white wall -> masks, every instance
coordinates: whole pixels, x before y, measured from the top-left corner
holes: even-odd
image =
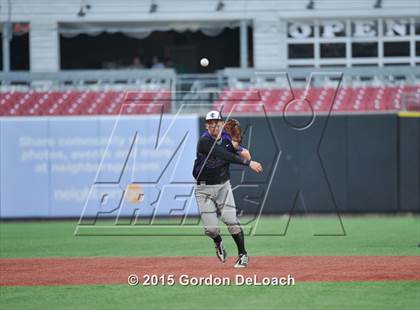
[[[308,0],[225,0],[225,9],[219,13],[215,11],[217,0],[155,0],[159,6],[158,11],[153,14],[149,13],[150,0],[86,0],[92,7],[86,16],[82,18],[77,16],[80,6],[81,0],[11,0],[11,22],[31,22],[30,47],[30,70],[35,71],[59,71],[59,45],[57,27],[58,22],[129,21],[163,21],[235,20],[248,19],[253,20],[254,28],[254,60],[256,67],[261,68],[273,67],[273,63],[280,67],[284,67],[286,57],[282,42],[286,36],[286,32],[281,23],[281,19],[302,18],[333,17],[338,18],[387,16],[392,17],[405,16],[418,16],[420,9],[420,0],[383,0],[383,9],[373,9],[374,0],[315,0],[315,10],[305,10]],[[0,0],[1,9],[0,14],[0,23],[8,20],[7,0]]]
[[[30,24],[30,33],[29,40],[30,46],[30,70],[37,72],[52,72],[59,71],[60,56],[59,53],[60,48],[59,45],[59,38],[57,26],[57,21],[46,18],[44,19],[40,19],[32,20]]]

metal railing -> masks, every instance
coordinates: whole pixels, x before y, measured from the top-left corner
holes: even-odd
[[[413,111],[420,112],[420,93],[418,92],[406,92],[408,93],[403,93],[401,98],[402,100],[402,106],[404,111]]]
[[[34,90],[52,90],[79,89],[100,90],[104,89],[119,90],[143,90],[166,89],[172,91],[171,102],[171,112],[177,111],[179,106],[184,102],[195,103],[204,107],[216,100],[223,89],[228,88],[267,87],[305,87],[310,80],[315,86],[324,86],[330,81],[342,78],[342,86],[351,85],[355,86],[366,85],[376,86],[409,85],[420,85],[420,67],[396,66],[393,67],[327,68],[296,68],[269,70],[229,68],[210,74],[178,74],[172,69],[157,70],[153,69],[141,70],[77,70],[41,73],[37,72],[18,72],[0,73],[0,91],[21,90],[29,89]],[[405,106],[418,101],[418,94],[406,95]]]

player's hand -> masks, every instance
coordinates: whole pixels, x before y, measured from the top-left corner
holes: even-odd
[[[251,161],[249,167],[254,171],[258,173],[262,172],[263,170],[262,166],[259,162],[253,161]]]

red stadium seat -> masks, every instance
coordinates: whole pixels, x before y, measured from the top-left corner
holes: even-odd
[[[317,88],[312,88],[307,91],[302,88],[293,89],[293,95],[289,89],[269,89],[265,88],[255,89],[239,90],[227,88],[221,94],[219,99],[214,103],[214,107],[217,108],[223,105],[223,112],[228,113],[233,108],[234,113],[263,113],[263,111],[275,113],[281,113],[286,108],[289,113],[315,112],[328,112],[332,102],[332,111],[343,112],[391,111],[397,111],[402,109],[402,95],[409,92],[417,94],[415,98],[420,98],[420,85],[401,87],[403,86],[378,87],[368,86],[356,87],[342,87],[335,94],[335,89],[329,87]],[[258,91],[261,101],[249,101],[249,94],[252,93],[253,99],[257,97]],[[289,103],[293,101],[291,105]]]
[[[328,87],[312,88],[307,91],[302,88],[293,89],[292,93],[289,89],[249,88],[242,90],[228,88],[223,90],[218,99],[214,103],[214,107],[218,108],[223,104],[223,111],[228,112],[232,110],[236,113],[251,113],[255,114],[268,113],[282,113],[286,108],[289,113],[322,112],[328,112],[334,99],[332,110],[339,112],[395,111],[401,110],[408,93],[411,94],[411,101],[420,99],[420,85],[410,86],[381,86],[342,87],[335,94],[335,89]],[[25,92],[21,91],[0,92],[0,116],[6,116],[72,115],[109,115],[122,113],[131,115],[160,113],[163,105],[164,112],[168,112],[170,108],[171,92],[166,89],[161,90],[128,92],[111,90],[97,91],[88,90],[46,91],[42,92],[30,91]]]
[[[161,113],[162,104],[164,112],[168,112],[170,108],[171,93],[167,90],[141,91],[131,92],[135,97],[125,101],[126,91],[97,91],[87,90],[83,91],[71,90],[65,91],[55,91],[41,92],[29,91],[25,92],[19,91],[0,92],[0,116],[29,116],[52,115],[90,115],[113,114],[119,114],[120,110],[124,114],[150,114]]]

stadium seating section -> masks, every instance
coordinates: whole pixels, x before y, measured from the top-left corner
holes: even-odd
[[[124,114],[152,114],[169,111],[170,103],[170,92],[165,90],[136,92],[114,91],[75,91],[69,90],[67,91],[57,91],[37,92],[33,91],[23,92],[21,91],[0,93],[0,115],[9,116],[18,116],[57,115],[81,115]]]
[[[293,89],[293,93],[287,89],[271,89],[267,88],[238,90],[228,88],[222,91],[218,99],[214,104],[216,108],[222,104],[224,112],[232,109],[237,113],[247,113],[276,112],[280,113],[284,111],[295,113],[307,112],[312,110],[316,112],[327,112],[335,98],[332,111],[343,112],[391,111],[402,110],[405,101],[408,109],[420,101],[420,85],[410,86],[401,86],[388,87],[341,87],[336,95],[334,88],[312,88],[307,91],[303,89]],[[167,90],[158,90],[127,93],[123,91],[98,91],[88,90],[82,91],[69,90],[65,91],[47,91],[43,92],[29,91],[14,91],[0,92],[0,116],[7,116],[72,115],[135,114],[152,114],[170,111],[171,93]]]
[[[216,104],[218,106],[223,105],[224,110],[232,110],[238,112],[245,112],[255,113],[262,112],[263,108],[267,112],[278,112],[297,113],[314,111],[315,112],[328,112],[331,107],[333,111],[344,112],[390,111],[397,111],[401,110],[405,99],[409,109],[412,108],[413,100],[417,100],[417,106],[420,99],[420,86],[398,86],[396,87],[346,87],[340,88],[335,95],[335,89],[329,88],[293,89],[293,93],[288,89],[260,89],[257,91],[253,89],[237,91],[230,89],[223,92]]]

